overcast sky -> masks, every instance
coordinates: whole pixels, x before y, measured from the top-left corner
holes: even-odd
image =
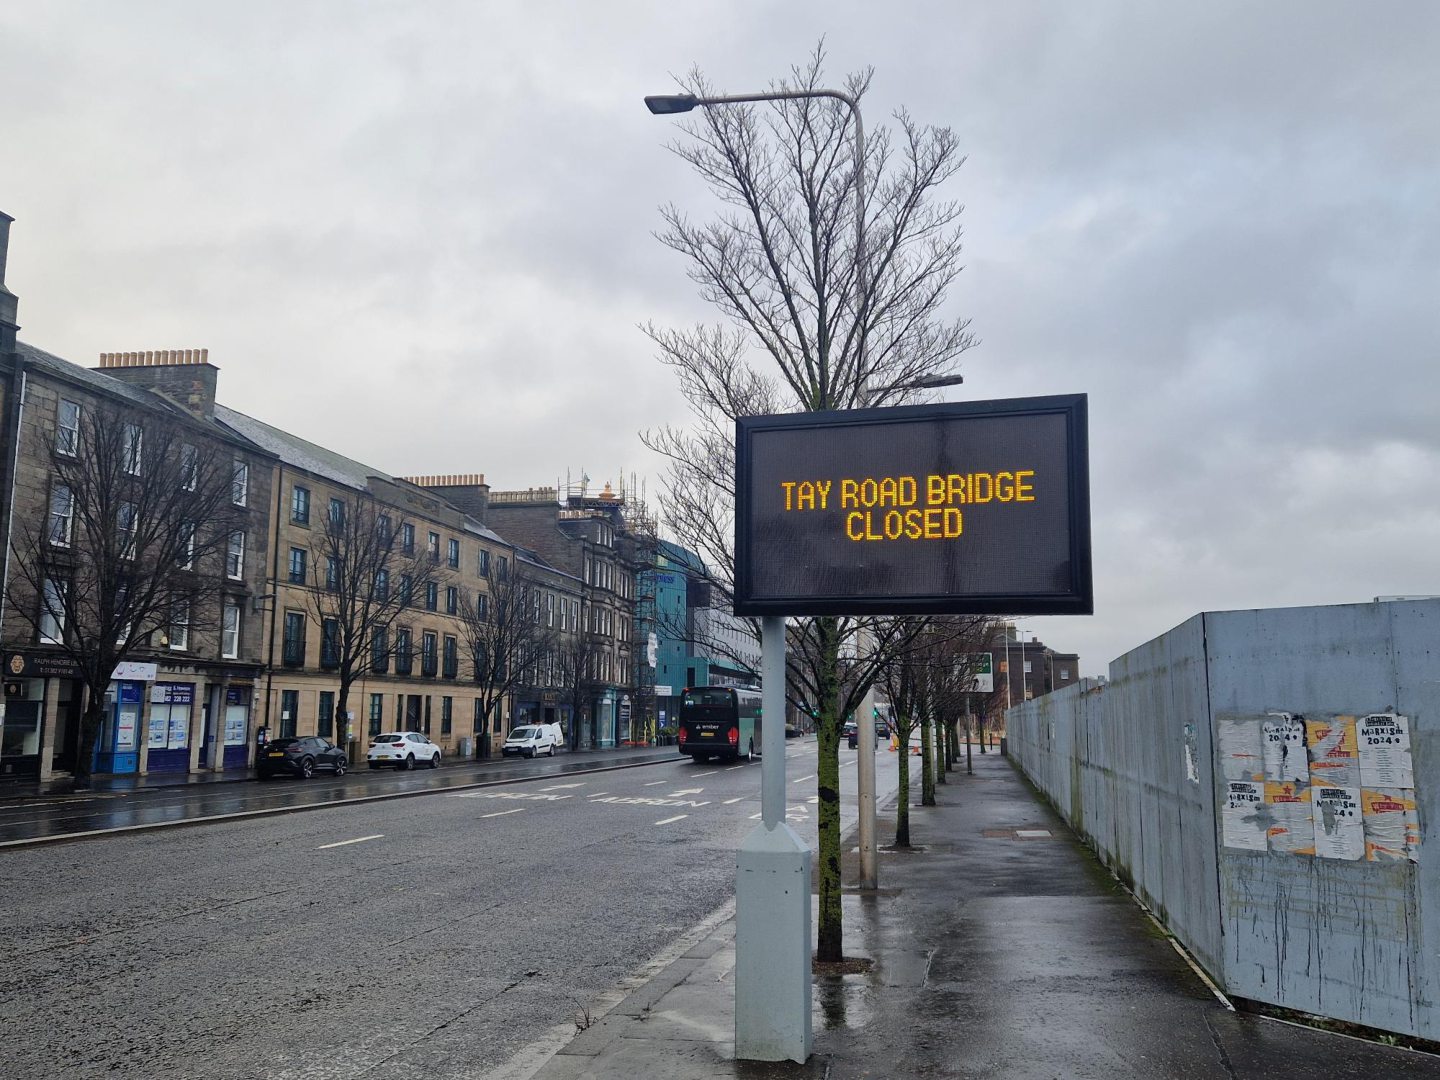
[[[394,473],[482,471],[497,489],[545,484],[586,471],[596,482],[657,473],[636,432],[686,415],[639,322],[685,325],[708,317],[676,257],[653,240],[662,201],[705,215],[715,204],[664,147],[675,122],[649,116],[640,101],[696,64],[724,91],[763,90],[826,37],[832,76],[873,65],[867,128],[903,105],[921,122],[953,127],[969,160],[945,193],[965,203],[966,269],[949,304],[980,336],[951,400],[1079,391],[1090,394],[1096,616],[1021,622],[1097,675],[1116,656],[1202,610],[1366,601],[1380,594],[1440,593],[1440,373],[1436,370],[1440,264],[1440,9],[1427,4],[855,3],[559,3],[49,2],[0,7],[0,208],[15,217],[6,284],[20,297],[21,339],[89,366],[102,351],[208,347],[225,404]]]

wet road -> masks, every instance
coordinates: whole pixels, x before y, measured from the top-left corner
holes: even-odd
[[[13,783],[0,785],[0,847],[40,839],[54,839],[92,832],[162,826],[202,818],[273,813],[359,800],[402,797],[474,784],[497,783],[626,765],[675,761],[680,758],[673,748],[634,748],[558,755],[552,758],[446,763],[439,768],[400,773],[391,769],[371,771],[363,767],[342,777],[319,773],[309,781],[281,777],[269,781],[210,774],[186,777],[161,775],[143,778],[97,778],[95,791],[34,795],[34,784]]]
[[[460,787],[461,773],[359,776],[356,792],[377,793],[395,783],[451,783],[427,794],[143,832],[113,833],[85,842],[13,847],[0,853],[0,900],[25,930],[12,936],[0,991],[0,1009],[10,1031],[0,1072],[9,1077],[364,1077],[375,1079],[478,1077],[540,1039],[575,1030],[578,1015],[637,973],[733,896],[734,852],[759,815],[759,764],[696,764],[665,753],[645,767],[576,771],[595,756],[510,764],[509,783]],[[815,744],[810,741],[787,746],[791,824],[813,839]],[[894,756],[881,755],[880,792],[894,788]],[[281,797],[270,784],[211,785],[253,791],[255,799]],[[842,758],[842,786],[853,785],[853,753]],[[325,797],[331,781],[314,781],[313,797]]]

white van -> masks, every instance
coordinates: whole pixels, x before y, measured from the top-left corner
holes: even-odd
[[[508,757],[517,755],[532,758],[540,754],[554,755],[557,749],[563,745],[563,738],[558,724],[532,724],[513,728],[502,745],[502,756]]]

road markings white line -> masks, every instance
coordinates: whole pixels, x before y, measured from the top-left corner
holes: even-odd
[[[522,812],[526,808],[517,808],[509,810],[480,815],[483,818],[492,818]]]
[[[316,850],[321,850],[354,844],[370,840],[382,838],[384,834],[375,834],[372,835],[324,845],[320,845]]]
[[[586,796],[587,798],[592,799],[598,798],[609,793],[603,792],[592,793]]]
[[[711,770],[711,771],[700,773],[694,773],[690,774],[692,778],[698,778],[717,774],[719,770]]]
[[[569,783],[552,785],[538,790],[545,791],[559,790],[582,787],[586,785],[582,782]]]
[[[816,774],[811,774],[809,775],[800,777],[788,782],[791,783],[800,783],[810,779],[814,779]]]
[[[669,824],[686,818],[689,815],[682,814],[653,823],[657,826]]]
[[[737,797],[722,801],[724,805],[728,805],[743,801],[744,797]]]
[[[668,783],[668,781],[660,780],[661,781],[647,782],[642,786],[656,786]]]
[[[688,795],[703,793],[703,787],[692,789],[678,789],[672,792],[669,797],[676,798]]]
[[[747,767],[744,765],[737,765],[726,768],[726,769],[722,771],[734,771],[740,769]]]

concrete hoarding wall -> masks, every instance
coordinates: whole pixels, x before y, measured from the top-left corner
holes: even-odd
[[[1228,992],[1238,996],[1427,1038],[1440,1038],[1440,1011],[1435,1004],[1440,952],[1424,949],[1425,929],[1440,935],[1440,860],[1424,829],[1440,812],[1434,777],[1440,776],[1440,601],[1206,613],[1112,662],[1108,685],[1091,682],[1011,710],[1007,719],[1008,745],[1021,767]],[[1340,717],[1392,712],[1409,718],[1420,844],[1416,862],[1333,858],[1266,848],[1268,816],[1248,815],[1259,826],[1260,850],[1236,848],[1223,823],[1228,789],[1222,727],[1259,730],[1270,713],[1326,724]]]

